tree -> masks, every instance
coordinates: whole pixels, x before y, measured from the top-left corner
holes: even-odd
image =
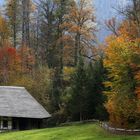
[[[11,47],[10,43],[7,42],[6,44],[5,42],[0,50],[0,70],[1,68],[0,73],[0,80],[1,84],[4,83],[2,84],[6,83],[5,84],[9,82],[9,80],[14,74],[19,72],[18,69],[19,71],[19,67],[20,59],[15,49],[16,48]]]
[[[136,73],[137,73],[135,68],[139,66],[139,57],[137,52],[139,52],[139,42],[138,40],[134,38],[133,34],[135,30],[131,30],[131,32],[128,32],[127,28],[130,26],[126,26],[126,22],[122,23],[122,24],[118,30],[120,32],[119,36],[110,36],[107,40],[107,48],[105,49],[105,53],[106,57],[104,61],[104,64],[108,71],[108,81],[106,82],[105,83],[107,90],[106,94],[108,98],[108,102],[106,103],[106,107],[110,115],[110,123],[115,126],[118,127],[134,127],[131,125],[136,125],[134,126],[139,127],[136,122],[137,118],[138,117],[140,112],[138,111],[139,105],[138,106],[139,99],[136,93],[137,85]],[[135,26],[133,26],[133,29],[135,29]]]
[[[0,46],[2,47],[7,40],[8,42],[10,31],[8,25],[8,23],[4,17],[2,16],[0,16]]]
[[[88,104],[87,109],[87,115],[89,118],[90,119],[95,118],[93,119],[106,120],[108,119],[108,114],[104,106],[104,104],[106,101],[106,97],[103,93],[103,92],[105,88],[103,84],[104,80],[105,82],[105,77],[106,71],[103,64],[103,58],[101,57],[99,57],[96,61],[92,62],[89,63],[87,67],[86,73],[87,73],[88,80],[87,89],[87,100]]]
[[[74,51],[73,55],[74,59],[74,65],[76,66],[78,62],[78,58],[81,56],[89,57],[89,50],[93,48],[93,45],[95,41],[95,34],[94,34],[96,30],[96,26],[95,19],[94,9],[90,0],[81,0],[71,4],[69,13],[65,15],[65,21],[62,25],[62,27],[64,27],[66,31],[66,35],[69,36],[70,36],[71,40],[74,40]],[[72,49],[71,47],[70,49]]]
[[[109,20],[105,22],[105,26],[106,25],[108,30],[112,32],[114,35],[118,36],[118,34],[117,30],[118,26],[116,22],[116,19],[114,18],[113,18],[109,19]]]
[[[35,58],[34,54],[33,49],[30,48],[26,46],[23,46],[18,49],[17,50],[19,54],[21,61],[20,65],[21,67],[21,76],[23,73],[23,75],[27,73],[31,76],[32,76],[34,68],[35,62]]]
[[[38,39],[40,43],[39,44],[41,48],[41,51],[40,49],[39,54],[41,58],[42,64],[46,64],[47,63],[49,68],[54,68],[56,64],[55,65],[56,59],[56,49],[55,45],[56,35],[56,21],[55,16],[56,8],[55,10],[56,5],[54,1],[49,0],[45,1],[46,0],[40,0],[38,6],[38,13],[40,17],[39,34],[39,39]]]
[[[139,37],[140,37],[140,5],[139,7],[140,3],[140,0],[130,0],[129,3],[128,2],[126,8],[121,9],[123,8],[121,8],[117,9],[119,13],[120,14],[124,15],[126,19],[130,20],[129,21],[133,21],[135,23],[137,32],[136,36]],[[131,23],[133,22],[129,22]]]
[[[84,113],[86,112],[86,108],[85,105],[86,107],[87,94],[86,96],[87,90],[86,92],[87,87],[86,89],[87,83],[87,78],[86,73],[84,68],[84,64],[82,59],[81,58],[77,67],[77,69],[72,78],[72,91],[71,95],[72,93],[71,102],[70,100],[71,107],[70,109],[73,115],[79,116],[78,120],[82,121],[84,117]]]
[[[52,91],[54,95],[53,97],[54,105],[56,108],[56,110],[59,110],[60,99],[60,95],[63,89],[63,70],[64,66],[63,64],[64,62],[63,57],[63,53],[64,47],[63,40],[62,38],[64,33],[64,29],[61,28],[61,25],[64,21],[64,15],[68,12],[69,2],[70,4],[71,0],[61,0],[55,1],[57,0],[49,1],[51,0],[43,1],[45,0],[40,0],[39,7],[40,13],[43,15],[41,19],[40,29],[41,33],[40,34],[41,48],[41,56],[43,60],[43,64],[48,64],[48,67],[53,69],[52,84]]]
[[[7,4],[6,13],[6,14],[8,18],[8,23],[10,27],[12,42],[13,42],[13,46],[16,48],[19,42],[18,43],[19,39],[18,37],[17,37],[19,33],[20,29],[20,23],[21,25],[20,18],[20,13],[21,15],[20,10],[20,1],[18,0],[8,0]]]
[[[105,97],[103,94],[104,85],[102,84],[104,80],[104,75],[105,71],[103,67],[103,64],[102,59],[97,59],[95,63],[91,62],[89,64],[85,64],[83,61],[83,59],[80,59],[80,61],[78,65],[72,72],[70,75],[71,79],[67,85],[64,91],[61,96],[62,100],[61,101],[62,108],[61,109],[67,114],[67,118],[68,118],[73,121],[80,120],[95,119],[99,119],[103,120],[107,119],[107,115],[108,116],[105,108],[104,107]]]
[[[29,48],[30,46],[30,19],[31,5],[31,1],[29,0],[22,0],[22,46],[27,45]]]
[[[132,1],[132,5],[131,8],[130,8],[125,11],[127,11],[127,15],[129,18],[131,20],[135,22],[137,27],[138,34],[137,34],[139,38],[140,36],[140,28],[139,30],[140,26],[140,8],[139,3],[140,5],[140,0],[130,0]]]

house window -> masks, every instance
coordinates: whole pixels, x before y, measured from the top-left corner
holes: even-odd
[[[8,128],[8,120],[3,120],[3,128]]]

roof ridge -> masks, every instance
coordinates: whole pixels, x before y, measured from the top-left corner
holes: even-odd
[[[0,88],[5,88],[18,89],[25,89],[25,87],[13,86],[0,86]]]

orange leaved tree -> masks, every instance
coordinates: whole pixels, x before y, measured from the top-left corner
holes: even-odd
[[[139,97],[140,93],[140,56],[140,50],[139,43],[140,45],[140,40],[135,37],[136,30],[135,29],[135,23],[131,24],[131,29],[129,25],[130,23],[131,22],[124,21],[120,26],[118,30],[119,35],[118,36],[112,35],[108,37],[106,41],[107,45],[105,49],[105,57],[104,64],[108,71],[108,80],[104,83],[106,87],[105,95],[106,94],[108,98],[106,105],[105,105],[109,113],[110,117],[110,124],[116,127],[140,127],[140,103],[139,105],[140,99]]]

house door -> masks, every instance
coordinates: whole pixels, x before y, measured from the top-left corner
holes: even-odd
[[[27,119],[21,118],[23,119],[19,119],[19,129],[22,130],[28,130],[29,128],[29,120]]]
[[[17,118],[13,118],[12,123],[12,129],[14,130],[18,130],[19,128],[18,123],[18,119]]]

